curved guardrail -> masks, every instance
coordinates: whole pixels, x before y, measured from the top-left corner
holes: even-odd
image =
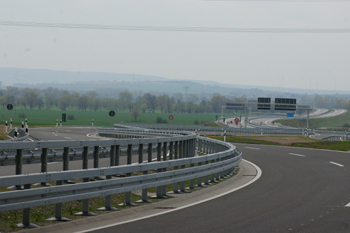
[[[144,128],[164,130],[170,130],[189,131],[212,132],[223,132],[223,131],[235,133],[261,134],[291,134],[304,135],[308,132],[307,131],[306,129],[298,128],[292,128],[290,129],[273,127],[267,128],[263,127],[249,128],[245,128],[223,127],[216,127],[198,126],[176,125],[169,125],[163,124],[155,125],[137,124],[133,125],[131,124],[126,124],[129,126],[135,126]],[[314,133],[309,131],[309,135],[310,134]]]
[[[173,192],[185,192],[185,181],[189,179],[189,188],[194,188],[194,180],[197,179],[197,185],[202,186],[202,177],[204,177],[204,183],[212,182],[231,173],[242,159],[242,153],[230,144],[212,139],[199,136],[191,132],[185,132],[143,129],[123,125],[116,129],[100,128],[97,133],[106,136],[112,136],[114,139],[104,140],[74,141],[52,141],[0,143],[0,149],[16,150],[15,161],[16,175],[0,177],[0,187],[13,186],[15,191],[0,192],[0,212],[19,209],[23,209],[23,220],[20,226],[25,227],[34,227],[30,222],[30,207],[55,204],[55,216],[50,220],[65,220],[62,216],[62,203],[75,200],[82,200],[82,210],[81,215],[90,215],[88,203],[89,198],[105,196],[105,206],[98,210],[116,210],[111,205],[111,194],[125,193],[124,205],[131,205],[131,191],[142,189],[142,201],[147,202],[147,187],[157,187],[156,196],[161,197],[166,195],[166,184],[173,184]],[[63,171],[53,172],[42,171],[41,173],[25,174],[20,174],[23,160],[23,150],[35,150],[41,152],[42,169],[47,166],[48,150],[55,150],[62,148]],[[109,149],[110,167],[97,167],[88,169],[88,155],[92,152],[94,160],[100,156],[101,146]],[[83,161],[83,170],[68,170],[71,148],[78,152],[78,148],[82,148],[79,152]],[[126,165],[120,165],[121,150],[122,146],[126,147]],[[138,164],[131,164],[133,147],[137,147]],[[81,179],[83,183],[61,185],[70,179]],[[40,188],[30,189],[34,183],[42,184]],[[147,158],[144,162],[144,150],[147,146]],[[90,181],[92,177],[98,177],[103,180]],[[196,150],[206,154],[198,157]],[[152,174],[148,171],[158,171]],[[51,181],[51,187],[46,183]],[[152,161],[155,156],[156,162]],[[154,154],[154,144],[156,149]]]

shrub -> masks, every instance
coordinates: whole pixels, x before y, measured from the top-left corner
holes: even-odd
[[[199,121],[197,120],[198,119],[194,120],[193,124],[195,125],[199,125]]]
[[[162,123],[162,117],[157,117],[156,119],[156,123]]]
[[[346,123],[342,126],[345,127],[350,127],[350,124]]]
[[[23,113],[19,113],[19,118],[26,118],[26,115]]]
[[[69,120],[74,120],[74,115],[68,115],[67,118]]]
[[[163,121],[162,117],[157,117],[156,119],[156,123],[167,123],[167,120],[164,119]]]

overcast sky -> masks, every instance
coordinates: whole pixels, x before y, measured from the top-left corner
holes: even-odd
[[[143,0],[83,1],[63,0],[54,1],[46,0],[17,1],[13,0],[0,0],[0,24],[4,21],[73,24],[136,26],[143,26],[145,30],[121,30],[33,27],[0,25],[0,62],[0,67],[10,67],[75,71],[90,71],[154,75],[172,79],[214,80],[222,83],[285,87],[325,90],[350,90],[350,33],[280,33],[216,32],[217,28],[244,29],[256,28],[261,29],[273,28],[320,29],[350,29],[350,1],[327,2],[299,1],[241,1]],[[211,32],[173,31],[180,28],[201,27]],[[148,26],[166,27],[169,31],[150,31]]]

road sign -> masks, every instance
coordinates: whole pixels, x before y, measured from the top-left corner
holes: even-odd
[[[240,120],[238,119],[240,118],[235,118],[234,121],[237,125],[238,124]]]
[[[169,117],[169,120],[173,120],[174,118],[174,116],[173,115],[169,115],[168,119]]]
[[[7,107],[8,110],[12,110],[13,109],[13,105],[12,104],[8,104]]]
[[[227,103],[226,102],[225,109],[232,109],[241,110],[245,108],[246,104],[244,103]]]
[[[109,113],[110,118],[111,117],[114,117],[115,115],[115,111],[113,110],[112,109]]]
[[[296,109],[296,99],[284,98],[275,98],[275,110],[284,110],[295,111]]]
[[[271,104],[270,106],[271,100],[271,98],[262,97],[258,97],[258,102],[257,109],[266,110],[270,110]]]

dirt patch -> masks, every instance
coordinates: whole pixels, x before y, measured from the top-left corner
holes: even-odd
[[[312,142],[319,141],[308,137],[300,136],[260,136],[261,137],[255,136],[252,137],[244,137],[246,138],[266,141],[278,143],[282,145],[291,145],[295,143],[299,143]]]

